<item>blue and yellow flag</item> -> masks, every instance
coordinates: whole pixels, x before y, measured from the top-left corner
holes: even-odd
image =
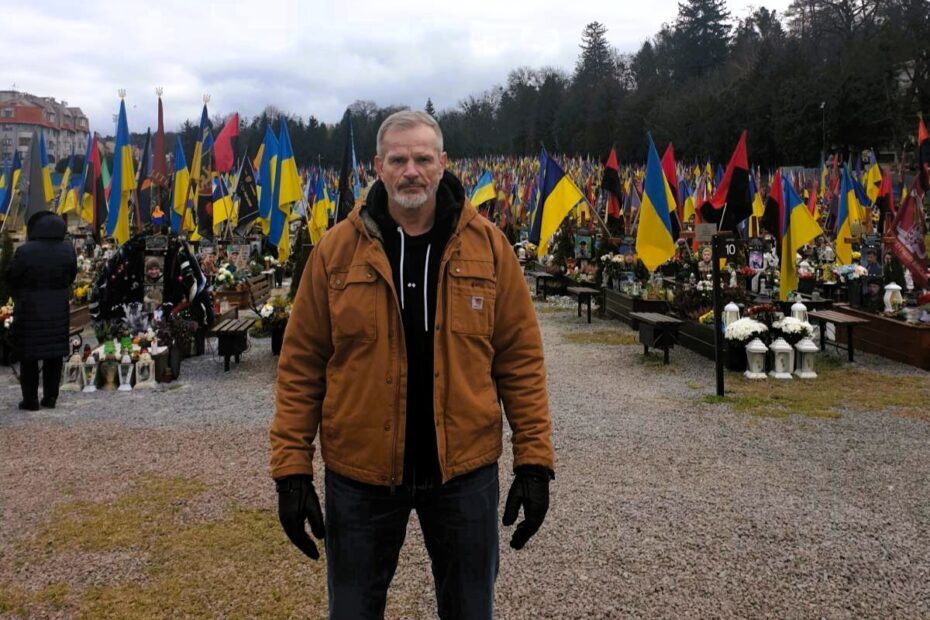
[[[117,131],[114,155],[114,164],[110,188],[106,234],[113,237],[120,246],[130,238],[129,217],[130,213],[129,200],[131,194],[135,187],[134,168],[125,107],[125,102],[121,100],[117,127]]]
[[[788,300],[789,294],[797,289],[798,285],[797,260],[796,256],[799,249],[814,240],[823,233],[818,223],[792,185],[790,179],[783,175],[782,183],[785,213],[782,225],[782,242],[780,268],[780,283],[779,296],[782,301]]]
[[[258,168],[259,217],[262,225],[262,233],[267,236],[269,232],[273,198],[273,191],[275,183],[275,175],[277,168],[277,162],[278,142],[269,123],[266,129],[264,141],[260,149],[261,157]]]
[[[213,232],[216,236],[220,235],[220,225],[222,222],[229,221],[229,226],[234,228],[237,224],[231,199],[227,188],[221,175],[219,175],[213,179],[213,192],[212,196],[213,218]]]
[[[72,146],[72,151],[69,157],[67,165],[61,179],[60,189],[58,198],[57,211],[59,215],[76,210],[77,204],[75,196],[74,188],[71,183],[72,169],[74,162],[74,151]]]
[[[861,223],[860,216],[862,209],[853,181],[850,176],[848,168],[844,166],[842,172],[840,192],[837,216],[835,250],[836,255],[841,264],[852,264],[852,238],[861,232]]]
[[[282,117],[280,121],[280,129],[272,203],[268,241],[278,249],[278,259],[282,263],[288,259],[290,250],[289,229],[289,223],[292,205],[302,198],[301,180],[296,168],[296,164],[287,129],[286,120]]]
[[[675,204],[671,189],[665,177],[653,140],[648,135],[649,149],[641,205],[639,211],[639,219],[635,245],[638,256],[647,268],[651,272],[671,258],[674,254],[676,246],[673,235],[669,209]]]
[[[877,162],[874,151],[870,153],[870,163],[866,172],[865,185],[865,190],[869,200],[870,204],[875,205],[882,182],[882,172],[880,167]]]
[[[541,170],[542,180],[536,216],[538,223],[539,237],[537,254],[541,257],[547,253],[550,240],[568,214],[579,204],[585,201],[584,195],[571,179],[551,156],[545,155],[545,168]]]
[[[51,179],[51,169],[48,158],[46,144],[44,138],[44,132],[40,132],[39,137],[39,152],[44,194],[46,203],[51,203],[54,198],[54,191]]]
[[[5,217],[8,213],[13,199],[18,188],[22,165],[21,158],[19,151],[14,152],[12,163],[6,171],[4,175],[4,190],[0,194],[0,216]]]
[[[183,228],[183,224],[190,216],[191,208],[188,207],[188,197],[190,190],[190,177],[183,151],[183,145],[178,134],[174,162],[174,181],[172,189],[171,210],[171,229],[173,234],[179,234]]]
[[[328,226],[329,213],[334,209],[335,205],[330,198],[323,180],[323,176],[319,174],[314,191],[314,198],[309,225],[309,230],[311,241],[314,245],[318,244]]]
[[[212,148],[213,144],[212,131],[212,125],[209,119],[206,103],[204,104],[194,150],[191,161],[190,176],[191,181],[195,184],[195,195],[200,181],[203,165],[202,160],[204,155],[208,154]]]
[[[486,169],[478,180],[469,199],[472,205],[476,207],[490,200],[497,198],[497,193],[495,189],[492,175]]]

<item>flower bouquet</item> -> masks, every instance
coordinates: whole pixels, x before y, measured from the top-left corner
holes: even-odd
[[[781,337],[789,344],[793,346],[806,337],[811,337],[813,334],[813,328],[809,322],[800,320],[793,317],[786,317],[773,323],[772,327],[774,331],[775,338]]]
[[[746,317],[737,320],[727,326],[725,332],[725,338],[729,346],[730,345],[745,347],[749,342],[758,337],[761,338],[768,330],[767,326],[763,323],[754,319]]]
[[[283,341],[283,333],[288,321],[292,307],[283,296],[276,295],[255,311],[260,317],[253,329],[253,335],[257,337],[271,336],[272,342],[272,355],[278,355]]]
[[[732,371],[740,372],[745,371],[747,367],[746,346],[749,342],[758,337],[762,337],[769,329],[764,324],[749,317],[739,319],[727,325],[724,335],[727,346],[727,368]]]
[[[218,270],[215,279],[215,281],[218,287],[227,290],[236,290],[239,282],[235,270],[229,269],[230,265],[229,263],[223,263]]]

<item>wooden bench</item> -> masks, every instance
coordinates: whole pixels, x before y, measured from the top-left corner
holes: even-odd
[[[542,289],[542,298],[545,302],[548,291],[548,283],[557,281],[556,276],[547,272],[534,271],[528,274],[535,278],[535,293],[538,298],[540,295],[540,289]]]
[[[854,362],[854,350],[853,331],[856,326],[869,323],[869,320],[853,316],[832,310],[820,310],[807,313],[810,320],[815,320],[821,323],[820,338],[821,351],[825,349],[826,335],[825,323],[832,323],[837,327],[845,326],[847,330],[847,349],[849,362]],[[838,341],[835,345],[839,348]]]
[[[577,298],[578,302],[578,307],[577,314],[580,318],[583,303],[587,303],[587,322],[591,324],[591,305],[592,295],[600,295],[601,291],[593,288],[582,286],[576,287],[567,287],[568,294]]]
[[[664,349],[664,364],[669,364],[669,351],[678,341],[678,327],[682,324],[681,320],[660,313],[648,312],[632,312],[631,317],[631,326],[639,331],[639,338],[644,347],[644,354],[648,354],[650,347]]]
[[[256,321],[253,317],[243,319],[229,319],[217,323],[210,332],[210,336],[216,336],[218,341],[218,353],[224,357],[224,371],[230,371],[230,358],[234,357],[237,365],[240,361],[240,356],[248,347],[248,331]]]
[[[194,355],[203,355],[206,349],[205,344],[205,339],[209,328],[205,326],[199,326],[195,333],[194,346]],[[218,324],[226,320],[238,318],[238,306],[234,305],[230,305],[226,311],[214,317],[214,325]]]

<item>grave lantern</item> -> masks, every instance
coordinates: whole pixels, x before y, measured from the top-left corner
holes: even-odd
[[[135,389],[151,389],[155,387],[156,380],[155,377],[155,362],[147,350],[143,350],[138,360],[135,364],[135,372],[136,380]]]
[[[771,344],[771,349],[774,355],[774,368],[770,375],[773,379],[792,379],[792,373],[794,369],[794,348],[782,338],[778,338]]]
[[[795,374],[798,378],[805,379],[814,379],[818,377],[814,370],[814,366],[816,354],[819,352],[819,348],[809,337],[805,337],[796,344],[795,348],[798,354],[798,362]]]
[[[88,393],[97,391],[96,384],[98,365],[97,359],[92,355],[86,358],[83,365],[83,392]]]
[[[791,316],[801,321],[806,322],[808,321],[808,314],[807,307],[799,301],[794,303],[791,307]]]
[[[132,389],[131,383],[133,368],[133,364],[131,358],[128,354],[124,354],[120,360],[118,368],[119,384],[118,391],[131,391]]]
[[[747,361],[747,369],[744,375],[749,379],[766,379],[765,366],[766,355],[768,348],[758,337],[749,342],[746,347]]]
[[[730,302],[724,307],[722,315],[722,321],[725,328],[741,318],[739,308],[734,302]]]

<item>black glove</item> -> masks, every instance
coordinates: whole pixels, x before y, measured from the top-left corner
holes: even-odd
[[[278,496],[278,509],[279,519],[285,532],[292,543],[307,556],[314,560],[320,559],[319,552],[314,542],[307,534],[304,525],[305,521],[309,521],[311,531],[316,538],[322,540],[325,535],[324,522],[319,499],[315,491],[311,475],[295,475],[286,477],[276,481]]]
[[[522,549],[527,542],[539,529],[543,523],[549,506],[549,481],[554,478],[554,474],[546,468],[538,465],[526,465],[515,468],[515,477],[507,497],[503,518],[503,525],[507,526],[514,525],[522,504],[525,519],[517,525],[510,542],[511,547],[515,549]]]

